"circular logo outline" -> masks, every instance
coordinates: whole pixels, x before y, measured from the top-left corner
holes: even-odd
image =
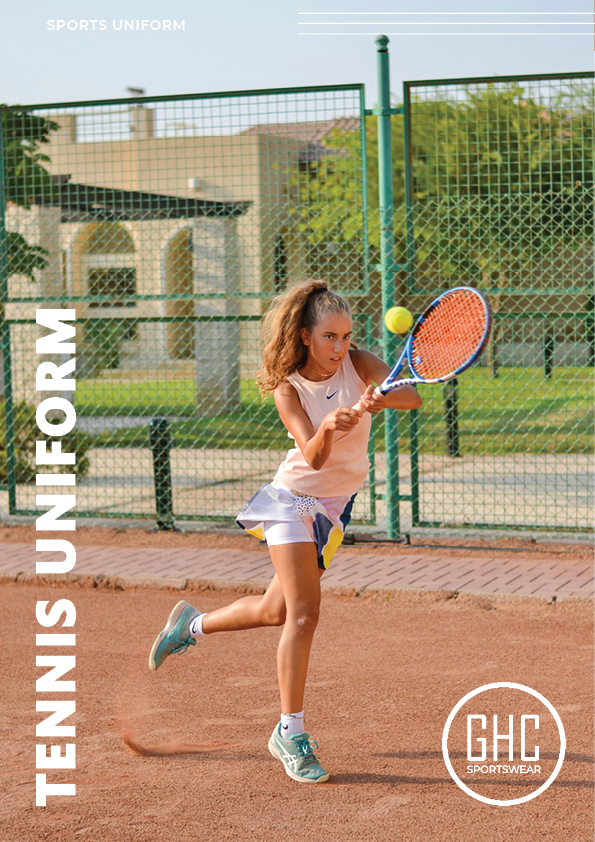
[[[500,806],[511,806],[529,801],[541,794],[551,785],[557,776],[565,758],[566,744],[566,736],[562,721],[554,706],[540,693],[524,685],[510,682],[496,682],[480,686],[466,695],[454,706],[447,719],[443,730],[442,743],[443,758],[448,771],[457,786],[473,798],[484,803]],[[504,688],[519,690],[527,693],[538,699],[551,713],[557,725],[560,738],[560,751],[557,763],[548,779],[536,790],[528,795],[516,799],[506,800],[488,798],[475,792],[460,779],[454,770],[448,752],[448,736],[453,719],[461,708],[468,700],[485,691],[486,690]]]

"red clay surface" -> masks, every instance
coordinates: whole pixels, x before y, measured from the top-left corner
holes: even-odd
[[[183,656],[170,658],[156,674],[148,670],[149,648],[178,596],[166,591],[128,590],[120,592],[22,584],[0,586],[0,609],[4,627],[3,646],[2,765],[5,780],[0,810],[1,839],[10,842],[66,842],[89,839],[105,842],[196,842],[200,840],[353,842],[505,840],[579,842],[593,839],[593,646],[592,605],[578,600],[549,605],[543,600],[402,592],[386,598],[324,595],[320,623],[314,640],[305,707],[307,728],[320,745],[318,757],[331,774],[329,783],[310,786],[293,782],[267,751],[267,741],[279,715],[275,652],[281,629],[262,629],[206,637]],[[462,696],[484,683],[513,681],[537,689],[557,708],[567,733],[567,756],[556,781],[537,799],[511,808],[478,803],[458,788],[447,773],[441,752],[442,728],[451,709]],[[77,643],[76,688],[77,713],[67,724],[76,724],[77,768],[73,771],[47,770],[48,780],[77,783],[76,797],[49,797],[47,807],[35,807],[35,727],[44,715],[36,712],[35,680],[44,670],[35,667],[35,632],[47,632],[35,620],[35,602],[71,598],[77,611]],[[221,592],[184,595],[205,611],[229,602],[235,595]],[[527,795],[528,783],[508,780],[490,787],[503,799]],[[133,753],[125,738],[149,757]]]

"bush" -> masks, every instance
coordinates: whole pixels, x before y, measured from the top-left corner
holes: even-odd
[[[85,377],[93,377],[99,375],[104,369],[119,369],[121,362],[121,345],[124,335],[124,326],[121,319],[111,319],[90,319],[84,326],[81,359],[81,365],[77,366],[77,371]]]
[[[22,400],[14,406],[15,465],[16,483],[29,483],[34,481],[37,470],[35,462],[35,444],[38,439],[48,441],[47,450],[51,449],[48,442],[61,440],[63,452],[75,452],[77,456],[76,464],[59,466],[47,465],[39,466],[39,473],[75,473],[78,480],[89,472],[90,460],[86,454],[93,443],[92,438],[76,428],[64,436],[49,437],[41,434],[36,424],[35,407]],[[5,408],[4,400],[0,400],[0,482],[6,483],[8,478],[7,467]]]

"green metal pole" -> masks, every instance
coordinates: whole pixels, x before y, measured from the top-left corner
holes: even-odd
[[[411,494],[412,516],[412,526],[416,527],[420,525],[420,505],[419,482],[419,450],[418,427],[418,410],[416,409],[410,411],[410,450]]]
[[[154,478],[156,509],[156,520],[158,530],[170,531],[175,529],[172,494],[171,465],[170,461],[171,437],[167,418],[152,418],[149,425],[149,441],[153,456]]]
[[[414,291],[415,283],[415,248],[414,225],[414,213],[412,197],[412,154],[411,131],[411,106],[410,89],[407,83],[404,83],[403,89],[404,139],[405,181],[406,240],[406,260],[407,282],[407,291],[410,295]]]
[[[393,188],[392,150],[391,135],[389,58],[388,49],[389,38],[385,35],[380,35],[376,38],[377,52],[378,94],[378,117],[379,203],[382,293],[382,308],[383,314],[395,303],[395,278]],[[385,415],[386,494],[387,510],[387,533],[389,538],[395,538],[400,535],[399,469],[398,462],[398,415],[396,410],[387,410]],[[382,342],[385,361],[392,367],[391,361],[395,360],[396,346],[396,337],[386,329],[383,322]]]
[[[360,136],[361,158],[362,200],[363,228],[363,291],[365,295],[370,296],[370,266],[369,243],[369,231],[368,218],[369,210],[367,174],[367,147],[366,124],[365,91],[362,87],[360,91]]]
[[[8,303],[9,292],[8,283],[8,265],[7,234],[5,220],[5,210],[6,204],[5,189],[3,125],[5,111],[0,110],[0,298],[1,344],[3,359],[4,387],[4,404],[6,449],[7,479],[9,502],[9,511],[12,515],[17,509],[16,492],[15,461],[14,436],[14,416],[12,386],[11,345],[10,326],[7,320],[6,308]]]
[[[371,428],[368,446],[368,457],[370,465],[368,474],[369,482],[370,506],[370,522],[376,525],[377,511],[376,507],[377,495],[375,461],[375,451],[374,418],[372,414],[371,419]],[[374,343],[373,340],[372,319],[370,314],[365,314],[365,348],[370,349]]]

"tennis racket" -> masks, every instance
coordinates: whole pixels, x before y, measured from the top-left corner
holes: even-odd
[[[485,346],[490,334],[492,320],[488,301],[482,293],[470,287],[458,287],[441,294],[427,307],[416,323],[396,364],[382,384],[373,391],[376,396],[385,395],[392,390],[406,384],[434,384],[449,381],[473,364]],[[401,379],[396,379],[406,363],[411,376]],[[361,412],[365,408],[359,401],[353,408]]]

